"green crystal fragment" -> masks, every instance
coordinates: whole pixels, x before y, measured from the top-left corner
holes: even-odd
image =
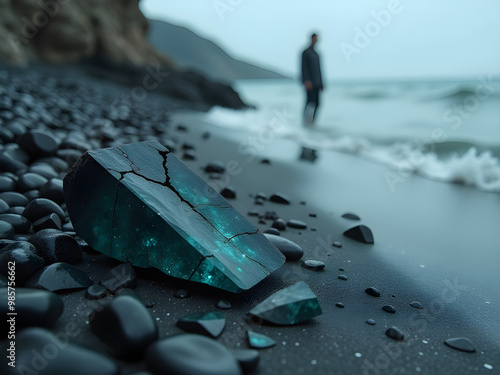
[[[305,282],[301,281],[289,287],[283,289],[275,293],[251,310],[248,314],[253,318],[280,325],[291,325],[302,322],[322,314],[322,310],[317,297],[311,290]]]
[[[93,248],[116,259],[144,268],[154,267],[171,276],[202,283],[233,292],[240,292],[251,288],[283,264],[285,260],[281,253],[219,194],[163,146],[156,142],[150,141],[103,149],[88,151],[71,168],[64,180],[65,199],[70,218],[77,233]]]
[[[194,314],[184,317],[177,321],[176,325],[181,329],[187,332],[201,334],[211,337],[215,338],[219,336],[222,332],[226,324],[225,315],[220,312],[216,311],[214,312],[202,313]]]
[[[268,336],[251,331],[247,331],[248,337],[249,346],[256,349],[263,349],[271,347],[277,344],[276,343],[276,342]]]

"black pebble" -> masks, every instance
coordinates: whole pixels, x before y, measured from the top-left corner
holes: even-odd
[[[343,303],[337,302],[335,306],[339,308],[345,308],[345,305]]]
[[[36,130],[32,130],[28,132],[21,135],[17,142],[32,158],[38,158],[44,156],[49,156],[54,154],[58,148],[58,145],[55,139],[49,134],[45,132]]]
[[[112,353],[118,357],[131,359],[140,358],[148,346],[158,339],[158,330],[150,314],[141,302],[130,296],[120,296],[113,299],[111,303],[101,310],[96,312],[94,318],[91,322],[91,328],[95,335],[98,337],[111,349]]]
[[[423,306],[417,301],[413,301],[413,302],[409,304],[412,307],[418,309],[423,309]]]
[[[348,279],[346,275],[340,275],[339,274],[338,279],[342,280],[347,281]]]
[[[88,277],[86,273],[72,265],[64,263],[55,263],[42,269],[29,278],[26,283],[26,286],[30,288],[44,289],[55,292],[56,291],[62,291],[84,289],[93,284],[92,280]]]
[[[220,193],[224,198],[231,199],[235,199],[236,197],[236,193],[235,189],[230,186],[226,186],[228,187],[223,188]]]
[[[229,301],[225,300],[219,300],[216,305],[217,308],[223,310],[230,310],[232,307],[231,303]]]
[[[299,245],[294,242],[280,236],[269,234],[264,234],[269,241],[280,250],[280,251],[285,257],[289,261],[296,261],[302,258],[304,254],[303,249]]]
[[[24,211],[25,207],[19,206],[15,207],[10,207],[7,213],[11,213],[21,215]]]
[[[301,229],[305,229],[307,228],[307,224],[305,222],[298,220],[297,220],[292,219],[287,222],[287,226],[291,227],[292,228]]]
[[[444,343],[448,346],[454,349],[465,352],[472,353],[476,351],[476,350],[473,343],[468,339],[463,337],[458,337],[460,338],[455,338],[447,339]]]
[[[365,292],[367,294],[374,297],[380,297],[381,293],[375,288],[374,287],[370,287],[366,289]]]
[[[13,179],[7,176],[4,176],[0,175],[0,193],[8,191],[12,191],[15,190],[16,183],[15,182]]]
[[[146,362],[149,370],[155,375],[184,375],[188,374],[205,375],[241,375],[241,371],[237,361],[229,350],[222,344],[212,339],[200,335],[190,334],[177,335],[154,343],[148,348],[146,355]]]
[[[324,269],[325,267],[325,263],[320,261],[314,260],[306,260],[302,262],[302,267],[315,271],[320,271]]]
[[[183,154],[183,159],[186,160],[196,160],[196,152],[193,150],[185,150]]]
[[[62,221],[66,220],[65,219],[65,214],[61,207],[56,203],[48,199],[44,198],[38,198],[31,201],[26,207],[23,215],[32,222],[34,222],[39,219],[53,213],[57,214]]]
[[[290,201],[288,197],[282,194],[278,193],[277,194],[273,194],[269,199],[269,201],[276,203],[288,205],[290,204]]]
[[[217,161],[216,161],[208,163],[205,167],[204,170],[206,173],[224,173],[225,171],[225,166],[223,162]]]
[[[399,341],[403,341],[404,339],[404,334],[396,327],[390,327],[392,328],[387,329],[385,333],[389,338]]]
[[[44,229],[53,229],[62,230],[62,225],[61,220],[57,214],[53,213],[49,215],[41,218],[37,220],[33,223],[33,228],[35,232],[40,231]]]
[[[341,242],[337,241],[334,241],[332,244],[333,247],[341,248],[342,246]]]
[[[382,310],[386,311],[386,312],[394,314],[396,311],[394,307],[390,305],[386,305],[382,307]]]
[[[32,236],[29,241],[37,248],[38,254],[44,258],[47,264],[61,262],[73,264],[79,261],[82,255],[82,250],[78,242],[71,236],[57,229],[43,229]]]
[[[13,227],[17,235],[18,234],[24,234],[29,232],[31,228],[31,224],[29,220],[25,217],[21,215],[17,214],[5,213],[7,214],[1,214],[0,217],[0,221],[4,221],[10,223]]]
[[[280,232],[278,229],[271,227],[272,228],[268,228],[264,233],[280,236],[281,233]]]
[[[355,214],[351,213],[346,213],[341,216],[344,218],[350,220],[357,221],[361,220],[359,216]]]
[[[58,204],[64,203],[63,181],[60,179],[52,178],[40,188],[39,193],[40,197],[48,199]]]
[[[16,288],[15,311],[17,313],[16,320],[16,328],[19,329],[36,326],[49,328],[53,326],[62,314],[64,307],[62,299],[55,294],[47,291],[34,289]],[[0,307],[0,312],[2,316],[6,316],[8,312],[8,307],[7,303],[2,303]],[[7,289],[0,290],[1,301],[7,301]]]
[[[9,213],[10,206],[3,200],[0,199],[0,214]]]
[[[248,212],[248,216],[259,216],[259,212],[256,210],[252,210]]]
[[[110,271],[101,279],[100,284],[107,288],[111,293],[116,293],[119,289],[124,288],[135,288],[137,283],[137,279],[136,274],[134,269],[129,263],[124,263],[114,268]]]
[[[44,259],[37,255],[35,247],[27,242],[14,242],[1,249],[0,262],[0,273],[8,277],[8,266],[9,262],[15,262],[15,271],[16,285],[19,286],[24,285],[29,278],[44,267],[45,265]]]
[[[16,336],[16,370],[11,372],[7,372],[7,375],[19,374],[17,369],[33,369],[33,364],[37,364],[37,371],[25,372],[30,374],[45,375],[67,374],[76,375],[114,375],[118,374],[118,367],[113,361],[99,353],[70,343],[70,339],[79,335],[82,330],[74,322],[66,325],[64,331],[60,331],[58,335],[42,328],[29,328],[22,331]],[[50,361],[40,353],[49,353]]]
[[[15,235],[15,230],[13,226],[9,223],[4,221],[0,221],[0,239],[14,239]]]
[[[31,190],[36,190],[41,188],[48,180],[44,177],[38,174],[34,173],[23,173],[18,179],[16,183],[16,188],[18,192],[24,193]]]
[[[273,224],[272,222],[272,227],[278,229],[276,230],[282,231],[286,229],[286,225],[285,221],[281,219],[276,219],[278,220],[274,220]]]
[[[345,236],[362,243],[369,244],[374,244],[374,240],[372,232],[367,226],[363,225],[359,225],[348,230],[343,233]]]
[[[29,203],[29,199],[27,198],[22,194],[17,192],[9,191],[10,192],[6,192],[0,193],[0,199],[6,202],[10,207],[17,206],[24,206],[24,207]]]
[[[94,285],[89,286],[86,291],[85,296],[87,299],[94,300],[100,299],[107,296],[107,292],[108,293],[106,288],[102,286],[97,284],[92,284]]]
[[[375,320],[372,319],[368,319],[367,318],[366,323],[370,325],[374,325],[376,324]]]

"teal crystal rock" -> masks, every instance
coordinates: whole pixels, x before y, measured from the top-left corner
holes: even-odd
[[[311,290],[305,282],[302,281],[289,287],[283,289],[275,293],[251,310],[248,314],[255,320],[259,320],[280,325],[291,325],[302,322],[323,314],[317,296]]]
[[[210,337],[215,338],[219,336],[225,328],[226,322],[225,316],[222,312],[214,311],[216,312],[199,313],[187,316],[182,318],[177,321],[176,326],[181,329],[187,332],[201,334]]]
[[[64,179],[64,190],[67,209],[75,230],[92,248],[121,261],[140,267],[154,267],[171,276],[206,284],[233,292],[239,292],[251,288],[283,264],[286,259],[258,230],[241,215],[219,194],[163,146],[157,142],[150,141],[86,152],[72,167]]]
[[[250,347],[256,349],[262,349],[269,348],[275,345],[276,345],[276,341],[265,335],[254,332],[249,330],[248,332],[247,330],[248,338],[248,342]]]

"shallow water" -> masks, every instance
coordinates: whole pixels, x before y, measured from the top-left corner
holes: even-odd
[[[291,80],[244,80],[236,82],[235,87],[245,101],[258,107],[241,112],[215,107],[207,115],[207,120],[216,125],[240,130],[257,135],[257,142],[268,143],[270,139],[285,138],[294,140],[309,148],[325,149],[349,153],[389,166],[394,170],[394,179],[404,178],[413,173],[438,181],[460,183],[472,186],[484,191],[500,193],[500,110],[500,82],[492,81],[491,77],[481,76],[472,82],[333,82],[328,85],[322,96],[315,128],[305,128],[302,123],[302,113],[304,102],[304,93],[298,82]]]

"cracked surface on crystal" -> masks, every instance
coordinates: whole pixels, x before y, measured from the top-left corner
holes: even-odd
[[[76,189],[73,193],[85,195],[84,186],[77,188],[76,179],[84,185],[93,185],[88,181],[81,181],[88,178],[96,180],[91,195],[86,197],[88,207],[69,203],[68,208],[77,232],[96,249],[113,257],[143,267],[156,267],[169,275],[204,283],[236,292],[250,288],[285,262],[282,256],[253,225],[242,216],[221,196],[158,142],[144,142],[135,144],[87,152],[75,165],[65,180],[65,191]],[[100,220],[89,213],[90,207],[99,213]],[[82,221],[91,221],[92,230],[88,229]]]

